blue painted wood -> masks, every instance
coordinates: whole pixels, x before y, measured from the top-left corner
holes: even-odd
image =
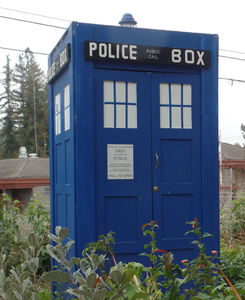
[[[126,261],[138,258],[137,254],[143,251],[144,238],[141,233],[141,225],[153,219],[159,220],[159,247],[174,251],[178,259],[192,257],[195,252],[191,243],[191,239],[183,235],[188,228],[185,222],[196,217],[202,224],[203,230],[214,234],[215,238],[207,240],[208,250],[219,249],[218,191],[217,86],[218,73],[217,68],[217,36],[213,35],[133,28],[76,23],[72,23],[48,58],[50,67],[69,42],[71,46],[71,61],[49,85],[50,135],[51,198],[52,229],[57,225],[68,226],[71,238],[77,242],[72,255],[79,255],[84,244],[95,240],[99,234],[114,230],[117,234],[117,243],[116,248],[118,255]],[[98,62],[86,61],[84,55],[84,42],[89,40],[119,43],[211,50],[211,67],[207,70],[172,66]],[[103,128],[103,80],[136,82],[138,96],[137,105],[138,129]],[[192,129],[160,129],[159,110],[159,83],[192,84]],[[107,180],[107,144],[133,144],[134,162],[134,180]],[[55,122],[54,100],[56,93],[61,93],[62,100],[64,88],[69,83],[71,91],[71,129],[64,132],[64,114],[61,119],[62,133],[56,137],[54,132]],[[159,157],[159,167],[155,168],[155,152]],[[159,186],[159,192],[153,192],[153,186]]]

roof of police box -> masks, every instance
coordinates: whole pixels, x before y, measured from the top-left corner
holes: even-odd
[[[0,160],[0,178],[49,178],[49,159],[47,158],[32,158],[28,157],[26,158],[8,159],[4,159]]]

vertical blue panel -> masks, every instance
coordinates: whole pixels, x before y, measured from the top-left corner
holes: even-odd
[[[186,224],[186,220],[193,220],[195,216],[194,212],[193,199],[192,195],[183,195],[162,195],[161,200],[161,218],[160,225],[162,234],[162,238],[165,239],[171,238],[172,239],[181,238],[183,239],[187,231],[190,230],[190,226]]]
[[[65,140],[65,184],[71,184],[72,172],[72,162],[73,160],[71,158],[71,140],[69,139],[67,140]]]
[[[164,140],[164,138],[161,142],[161,152],[162,162],[161,167],[162,179],[161,181],[165,183],[191,183],[192,181],[192,140]]]
[[[67,221],[66,210],[67,212],[66,204],[66,200],[62,194],[57,194],[56,197],[56,214],[57,224],[58,226],[67,227]]]
[[[63,157],[62,148],[63,148],[61,143],[55,145],[56,156],[55,163],[56,161],[55,168],[56,180],[56,184],[61,184],[62,182],[63,165],[62,163],[63,161]]]
[[[105,202],[106,208],[106,221],[107,219],[106,227],[106,231],[115,231],[116,235],[117,242],[137,242],[139,238],[138,224],[139,224],[138,212],[139,210],[137,197],[107,197]]]

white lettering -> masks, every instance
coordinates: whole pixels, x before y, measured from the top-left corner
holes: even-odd
[[[120,56],[120,46],[118,43],[116,46],[116,58],[118,59]]]
[[[197,51],[198,58],[197,65],[198,65],[200,64],[205,65],[203,59],[204,52],[202,51],[203,52]]]
[[[103,58],[106,57],[107,57],[107,45],[104,43],[100,43],[99,46],[99,56]]]
[[[61,67],[66,63],[67,53],[67,48],[65,48],[60,55],[60,67]]]
[[[179,49],[173,49],[172,52],[172,62],[176,63],[180,63],[181,61],[181,50]]]
[[[195,54],[193,50],[186,50],[185,53],[185,63],[190,64],[194,64],[195,60]]]
[[[115,58],[115,56],[116,55],[112,54],[112,45],[110,44],[108,44],[108,57],[111,58]]]
[[[129,47],[129,51],[130,59],[133,60],[137,60],[137,46],[135,45],[130,45]]]
[[[128,59],[128,57],[125,52],[125,51],[128,47],[128,45],[122,45],[122,58],[124,59]]]
[[[89,56],[92,57],[93,55],[93,51],[97,50],[97,43],[93,42],[90,42],[89,45]]]

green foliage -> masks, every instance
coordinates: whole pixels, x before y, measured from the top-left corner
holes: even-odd
[[[17,156],[18,149],[17,144],[18,146],[17,139],[17,125],[16,121],[17,113],[17,105],[14,98],[12,85],[13,83],[13,71],[10,65],[10,60],[8,55],[6,59],[6,64],[3,71],[3,78],[1,81],[3,88],[3,92],[0,96],[1,111],[4,113],[2,119],[2,127],[1,134],[2,140],[0,152],[0,158],[6,158],[13,157]]]
[[[0,150],[0,158],[13,158],[17,156],[19,147],[22,146],[26,146],[29,153],[35,153],[37,152],[40,157],[47,157],[48,141],[48,115],[47,92],[47,88],[46,79],[43,72],[39,67],[32,52],[27,48],[24,53],[20,54],[14,68],[11,68],[9,57],[3,69],[3,79],[1,80],[3,91],[0,97],[0,109],[3,113],[0,120],[2,124],[1,128],[0,137],[2,142]]]
[[[203,233],[197,219],[188,223],[193,227],[187,234],[198,237],[192,242],[199,249],[197,257],[191,261],[186,260],[182,260],[182,267],[174,262],[174,258],[172,253],[162,249],[158,249],[156,238],[157,223],[154,221],[143,225],[143,234],[149,238],[149,243],[145,245],[146,252],[142,254],[150,259],[151,267],[146,267],[139,263],[132,262],[125,264],[121,262],[117,263],[107,271],[107,255],[111,255],[112,251],[111,247],[114,242],[114,237],[112,233],[100,237],[98,242],[88,244],[87,248],[83,252],[81,258],[68,258],[68,252],[74,242],[67,239],[68,230],[57,226],[55,233],[49,236],[54,245],[48,245],[48,251],[52,258],[61,266],[60,270],[56,270],[44,273],[41,277],[41,280],[52,282],[70,283],[70,287],[66,289],[66,293],[83,300],[96,299],[100,300],[107,299],[154,299],[183,300],[188,299],[192,300],[197,299],[235,299],[232,290],[223,279],[221,275],[220,265],[217,261],[217,251],[212,251],[211,255],[207,255],[204,243],[204,239],[212,236],[207,233]],[[237,289],[242,296],[244,292],[243,282],[238,282]]]
[[[245,298],[245,199],[242,197],[238,197],[238,199],[232,201],[231,206],[227,207],[224,207],[221,211],[221,257],[220,257],[222,269],[243,298]]]
[[[0,205],[0,254],[6,255],[5,264],[5,270],[8,271],[11,267],[19,265],[26,259],[25,254],[23,250],[29,245],[35,246],[35,251],[38,252],[38,257],[40,261],[40,268],[37,272],[42,272],[50,268],[50,259],[45,246],[49,243],[48,235],[49,231],[49,214],[40,203],[37,199],[33,199],[29,202],[27,207],[23,209],[18,201],[14,201],[5,194],[3,194],[2,197],[4,205]]]
[[[43,281],[40,280],[40,274],[45,270],[49,270],[48,265],[44,264],[44,258],[50,260],[47,254],[46,245],[48,243],[49,221],[48,213],[37,200],[32,199],[25,210],[20,208],[18,200],[13,202],[7,195],[3,195],[3,205],[0,206],[0,231],[1,229],[0,240],[0,300],[44,300],[51,299],[51,294],[49,286],[43,284]]]
[[[1,248],[0,261],[0,300],[7,300],[31,299],[44,300],[51,299],[51,292],[48,283],[52,282],[57,286],[56,299],[64,299],[66,294],[76,299],[87,300],[95,299],[99,300],[110,299],[126,300],[137,299],[158,300],[162,299],[173,300],[218,299],[231,300],[236,299],[233,289],[241,297],[245,297],[245,250],[241,239],[234,233],[234,240],[238,240],[239,247],[223,248],[220,262],[215,249],[208,255],[205,246],[204,240],[212,236],[207,233],[203,233],[200,225],[197,219],[188,223],[191,227],[187,234],[195,238],[192,242],[197,248],[198,252],[197,256],[191,261],[183,259],[179,265],[175,262],[173,253],[163,249],[159,249],[157,243],[157,235],[158,225],[155,220],[142,225],[143,235],[149,239],[144,248],[142,255],[149,259],[149,266],[134,262],[126,263],[116,262],[113,246],[115,241],[113,232],[100,236],[96,242],[87,244],[80,257],[70,257],[69,252],[75,243],[68,238],[68,229],[57,226],[54,234],[49,234],[49,217],[47,212],[38,200],[33,199],[25,209],[20,209],[19,204],[4,196],[4,207],[0,209]],[[57,263],[56,268],[51,271],[47,268],[50,255]],[[242,211],[238,204],[232,214],[241,217]],[[113,259],[114,264],[112,268],[109,258]],[[231,283],[227,284],[227,276]]]
[[[222,208],[221,213],[221,232],[222,246],[227,247],[227,246],[233,248],[237,246],[238,245],[245,245],[245,198],[243,197],[238,197],[238,199],[232,201],[231,206],[226,206]]]

